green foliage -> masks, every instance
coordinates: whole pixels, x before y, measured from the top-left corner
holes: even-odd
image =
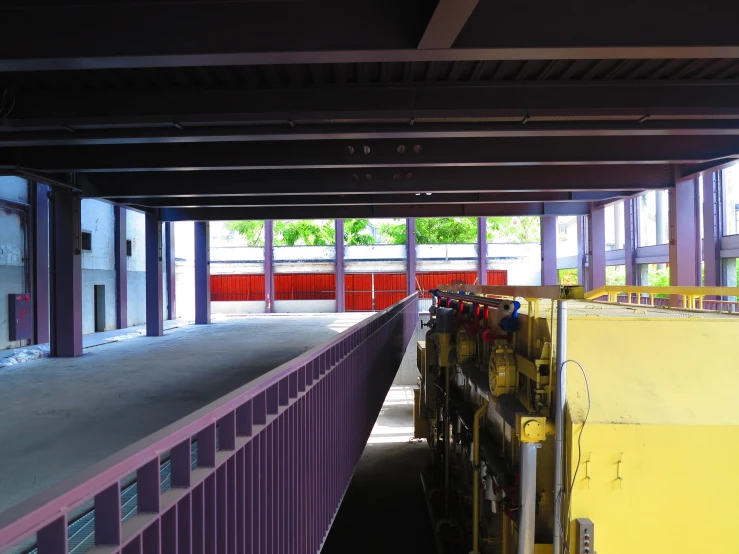
[[[488,242],[519,243],[539,243],[541,235],[540,217],[526,216],[524,217],[488,217],[487,238]]]
[[[606,285],[611,286],[618,286],[626,284],[625,273],[625,266],[621,265],[617,266],[606,266]]]
[[[273,230],[274,234],[274,245],[281,246],[307,245],[312,246],[331,245],[335,244],[335,229],[333,220],[318,222],[314,220],[279,220],[274,222]],[[346,219],[344,223],[344,237],[346,245],[369,244],[375,244],[374,237],[368,233],[369,219]],[[228,229],[235,231],[245,237],[248,246],[264,246],[264,221],[230,221],[226,223]]]
[[[274,246],[294,246],[298,245],[317,246],[331,245],[335,244],[335,232],[333,220],[320,223],[314,220],[279,220],[274,222]]]
[[[264,239],[263,235],[264,225],[264,221],[259,221],[252,220],[248,221],[227,221],[226,226],[228,229],[236,232],[243,236],[246,240],[248,246],[256,247],[257,246],[264,246]]]
[[[369,219],[346,219],[344,222],[344,240],[346,245],[360,245],[375,244],[375,239],[369,232]]]
[[[558,280],[560,285],[578,285],[578,271],[575,267],[570,269],[562,269],[558,270]]]
[[[661,268],[656,264],[648,264],[648,286],[669,286],[670,284],[669,266],[665,265],[665,267]]]
[[[473,217],[462,217],[458,218],[416,218],[416,244],[456,244],[475,243],[477,235],[477,219]],[[404,244],[406,240],[406,224],[386,223],[380,226],[380,231],[390,244]]]

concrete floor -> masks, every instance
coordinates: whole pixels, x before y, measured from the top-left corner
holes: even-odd
[[[243,385],[269,370],[330,339],[369,314],[350,313],[300,316],[254,316],[221,320],[208,326],[188,326],[166,331],[163,337],[140,337],[86,349],[84,355],[76,359],[46,358],[1,369],[0,374],[0,512],[118,451]]]
[[[425,440],[413,441],[413,395],[411,386],[393,386],[389,392],[369,440],[320,554],[378,554],[432,554],[436,552],[431,525],[420,480],[420,473],[429,461],[429,451]]]

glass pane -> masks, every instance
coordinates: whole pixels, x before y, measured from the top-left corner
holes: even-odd
[[[605,246],[607,251],[623,249],[625,240],[624,225],[623,200],[606,206],[604,210],[605,228]]]
[[[728,168],[723,171],[723,187],[724,225],[724,235],[732,235],[739,234],[739,163]]]
[[[570,269],[562,269],[558,270],[558,283],[561,285],[578,285],[578,271],[575,267]]]
[[[557,258],[572,256],[578,255],[577,232],[577,228],[578,216],[557,216]]]
[[[649,246],[668,243],[669,238],[668,231],[669,217],[668,213],[669,209],[668,191],[651,191],[640,196],[637,204],[638,208],[639,232],[639,246]]]

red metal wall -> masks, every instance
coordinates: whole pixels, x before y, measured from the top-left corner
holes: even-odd
[[[345,299],[347,311],[377,311],[385,309],[404,298],[406,294],[406,273],[358,273],[345,275]],[[274,275],[275,300],[331,300],[336,298],[335,274],[331,273],[284,273]],[[238,275],[211,275],[211,301],[264,301],[264,274],[240,274]],[[416,272],[416,288],[420,293],[421,298],[428,298],[428,290],[436,288],[439,284],[448,284],[461,281],[467,284],[475,284],[477,279],[477,271],[449,271],[445,272]],[[505,270],[488,270],[487,280],[490,285],[507,285],[507,274]]]
[[[332,300],[336,298],[335,274],[331,273],[312,273],[308,274],[294,273],[274,274],[275,300]]]
[[[417,272],[416,276],[417,280],[417,288],[419,288],[420,298],[431,298],[427,291],[434,289],[439,285],[444,284],[450,284],[454,282],[462,282],[466,284],[477,284],[477,271],[450,271],[442,272]],[[487,270],[487,285],[507,285],[507,270]]]
[[[210,275],[211,301],[265,301],[265,296],[264,288],[265,280],[263,274],[241,274],[237,275]]]
[[[406,273],[359,273],[359,274],[345,274],[345,311],[377,311],[382,310],[403,299],[406,295]]]

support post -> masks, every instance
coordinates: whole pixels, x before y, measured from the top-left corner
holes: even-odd
[[[145,217],[145,245],[146,311],[146,336],[163,336],[164,332],[163,323],[163,290],[162,267],[162,238],[161,225],[157,213],[146,212]]]
[[[114,206],[114,248],[116,283],[116,329],[123,329],[128,326],[127,311],[127,241],[126,208],[119,206]]]
[[[165,236],[167,248],[165,259],[165,270],[167,281],[167,320],[173,320],[177,318],[176,305],[176,273],[175,250],[175,243],[174,222],[169,222],[165,224]]]
[[[61,357],[74,357],[82,355],[82,294],[81,271],[81,197],[71,192],[56,190],[53,195],[53,221],[52,272],[51,333],[50,351],[52,356]]]
[[[587,282],[586,286],[588,290],[593,290],[605,286],[606,282],[605,245],[605,210],[602,208],[593,208],[588,219],[588,261]]]
[[[518,554],[533,554],[535,546],[536,506],[536,499],[537,449],[541,446],[537,443],[520,442],[520,489],[518,535]]]
[[[721,203],[721,183],[722,171],[717,171],[703,177],[703,237],[703,253],[705,286],[722,286],[721,271],[720,242],[723,227]]]
[[[585,259],[587,252],[587,241],[586,216],[576,216],[577,234],[577,262],[578,284],[587,288],[587,281],[585,273],[586,264],[585,263]]]
[[[34,232],[33,267],[34,319],[34,344],[41,344],[49,342],[50,337],[49,300],[49,283],[50,237],[49,186],[31,183],[35,190],[34,213]]]
[[[210,243],[209,222],[194,222],[194,243],[195,275],[195,324],[211,324],[210,269]]]
[[[540,240],[541,248],[541,285],[558,285],[557,256],[557,216],[541,216],[540,232],[541,234]]]
[[[628,286],[634,286],[641,284],[639,281],[638,269],[636,265],[637,232],[636,205],[636,199],[631,198],[623,200],[624,230],[624,249],[625,271],[625,284]]]
[[[416,290],[416,243],[415,222],[415,218],[406,218],[406,250],[407,272],[407,295],[413,294]]]
[[[566,376],[567,344],[567,301],[559,300],[557,306],[556,359],[555,375],[557,380],[555,395],[555,463],[554,488],[553,494],[554,502],[553,554],[562,554],[562,529],[568,528],[569,522],[562,522],[563,513],[564,461],[564,434],[567,377]]]
[[[273,240],[273,220],[266,220],[264,225],[265,241],[264,253],[265,299],[265,313],[274,313],[274,263]]]
[[[477,279],[477,285],[487,285],[487,217],[478,217],[477,226]]]
[[[669,191],[669,223],[670,237],[669,246],[670,286],[697,286],[700,281],[700,253],[696,247],[696,234],[698,230],[698,223],[695,218],[698,194],[698,183],[696,179],[677,182],[674,189]],[[677,305],[679,298],[672,294],[670,298],[671,305]]]
[[[341,219],[335,219],[335,278],[336,300],[336,312],[345,312],[345,284],[344,261],[344,221]]]

